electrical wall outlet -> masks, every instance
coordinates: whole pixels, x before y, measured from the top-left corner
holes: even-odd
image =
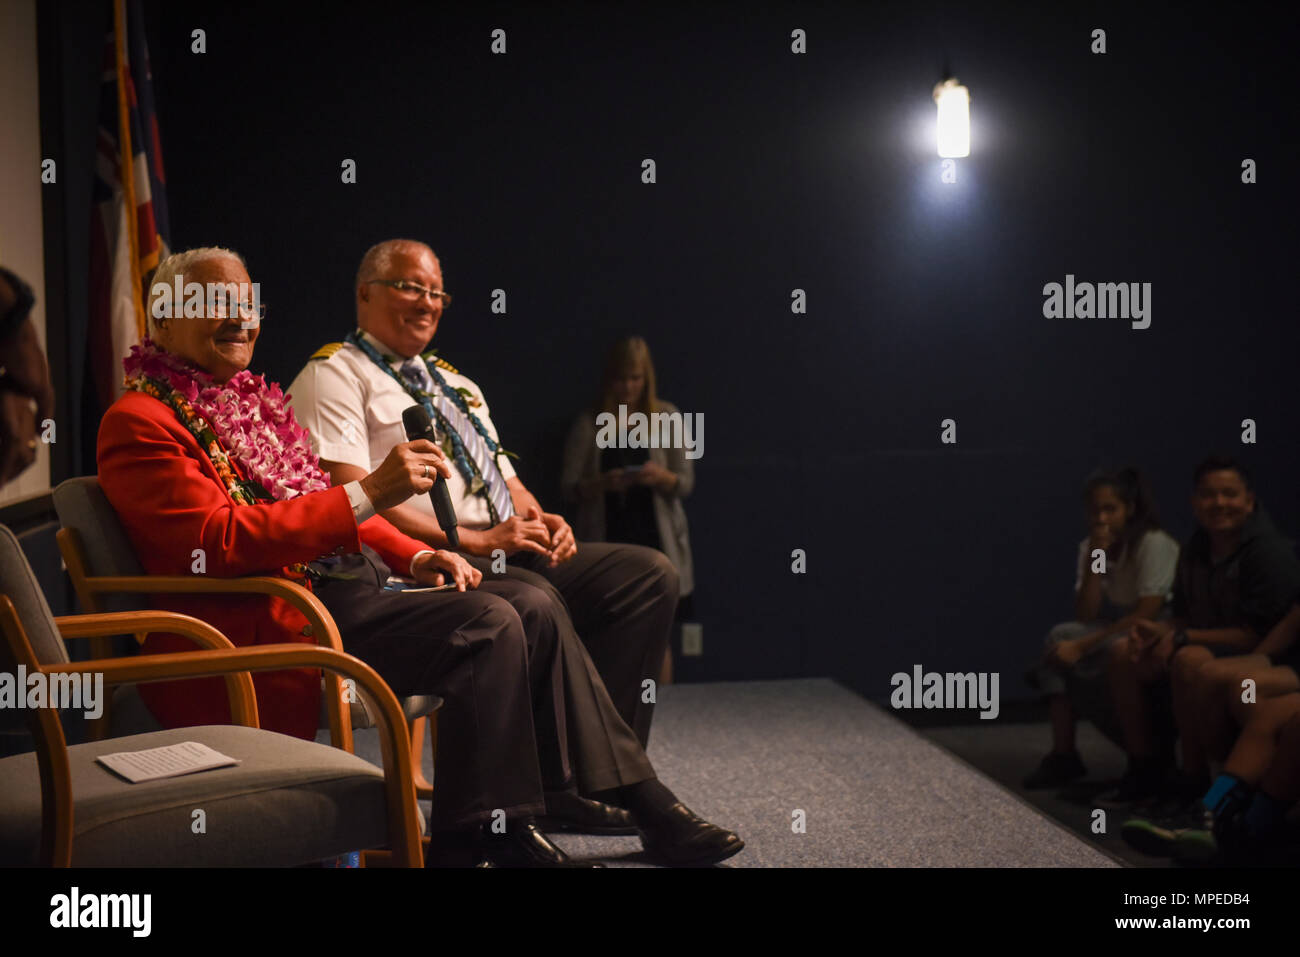
[[[702,623],[683,623],[681,636],[682,652],[683,656],[701,656],[703,652],[703,644]]]

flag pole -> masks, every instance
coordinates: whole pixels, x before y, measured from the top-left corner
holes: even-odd
[[[126,60],[126,23],[125,0],[114,0],[115,52],[119,123],[119,140],[121,152],[120,175],[126,209],[125,223],[130,249],[131,290],[138,338],[143,339],[147,331],[141,294],[142,280],[140,269],[137,221],[138,213],[135,196],[133,151],[130,132],[127,86],[130,76]]]

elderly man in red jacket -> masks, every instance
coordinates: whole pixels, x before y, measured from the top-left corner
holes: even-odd
[[[582,829],[616,831],[635,824],[647,849],[668,863],[701,864],[726,858],[744,846],[737,836],[697,818],[660,783],[633,732],[622,722],[581,643],[567,641],[549,605],[508,580],[487,582],[456,553],[430,549],[398,531],[374,513],[425,491],[450,470],[439,448],[423,440],[398,444],[374,472],[332,489],[278,386],[248,372],[263,310],[240,256],[227,250],[201,249],[168,257],[156,272],[149,305],[156,335],[135,347],[125,363],[128,392],[105,414],[98,437],[99,480],[149,573],[280,574],[308,581],[336,620],[346,649],[371,664],[399,694],[436,693],[444,698],[433,811],[438,847],[470,852],[456,859],[542,867],[572,864],[532,823],[539,813]],[[301,614],[279,599],[262,596],[216,599],[158,597],[157,604],[209,620],[239,645],[309,640]],[[258,675],[254,678],[264,727],[306,737],[314,736],[319,676],[301,671]],[[160,720],[172,726],[230,720],[219,679],[142,686],[142,697]],[[384,589],[392,567],[427,585],[455,581],[456,592],[409,594]],[[145,651],[167,652],[189,647],[173,636],[150,635]],[[577,792],[617,797],[628,812],[577,796]],[[589,710],[601,720],[565,723],[567,709]],[[509,821],[504,836],[482,826],[501,813]]]

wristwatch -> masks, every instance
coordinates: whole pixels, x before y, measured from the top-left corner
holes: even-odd
[[[1179,629],[1173,634],[1171,657],[1188,644],[1189,644],[1189,639],[1185,629]]]

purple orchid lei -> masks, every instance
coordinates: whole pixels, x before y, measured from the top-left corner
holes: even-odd
[[[172,407],[204,448],[229,487],[235,479],[224,466],[225,453],[240,466],[248,478],[277,501],[328,488],[331,482],[312,451],[308,431],[297,423],[280,386],[244,369],[222,385],[196,366],[164,350],[147,337],[123,360],[127,388],[149,393]],[[187,410],[200,415],[205,422],[188,421]],[[203,433],[210,430],[219,447],[204,439]]]

